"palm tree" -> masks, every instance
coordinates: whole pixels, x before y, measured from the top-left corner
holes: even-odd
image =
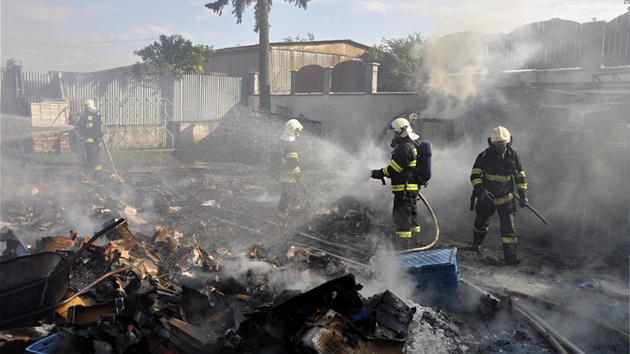
[[[259,81],[260,103],[260,110],[267,112],[271,111],[269,72],[269,12],[272,4],[270,0],[255,0],[255,26],[254,31],[259,33],[259,68],[260,74]],[[232,0],[233,9],[232,13],[236,16],[238,25],[242,22],[242,16],[245,8],[251,4],[254,0]],[[212,10],[222,16],[222,10],[231,0],[217,0],[206,4],[205,7]],[[306,10],[307,4],[310,0],[285,0],[286,2],[295,3],[298,8],[302,8]]]

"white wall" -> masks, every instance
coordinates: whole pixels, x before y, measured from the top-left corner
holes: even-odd
[[[379,134],[390,122],[396,115],[406,111],[412,111],[421,112],[426,106],[426,101],[416,93],[405,93],[345,94],[320,94],[272,95],[271,100],[271,106],[274,112],[279,108],[286,107],[288,114],[295,116],[302,114],[307,118],[322,122],[322,134],[351,148],[358,145],[362,140],[376,138]],[[255,101],[250,104],[257,104]]]

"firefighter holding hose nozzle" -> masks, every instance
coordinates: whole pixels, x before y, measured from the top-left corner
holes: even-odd
[[[414,133],[408,120],[404,118],[396,118],[391,123],[388,129],[390,133],[394,133],[394,137],[390,145],[394,149],[389,165],[380,169],[371,171],[371,178],[384,180],[385,176],[391,180],[391,185],[394,196],[394,201],[392,213],[393,219],[396,229],[396,237],[393,242],[395,248],[401,250],[408,249],[411,242],[412,233],[419,233],[421,229],[417,219],[417,201],[419,197],[419,190],[422,185],[426,186],[431,176],[431,144],[426,141],[421,141],[419,136]]]
[[[281,194],[278,206],[278,215],[283,225],[287,227],[290,217],[294,217],[301,207],[300,199],[303,195],[303,191],[301,183],[301,173],[298,154],[298,146],[297,139],[303,129],[302,124],[296,119],[290,119],[285,123],[283,133],[276,141],[271,144],[268,158],[268,162],[271,173],[279,181]]]
[[[517,250],[517,241],[514,219],[516,212],[516,200],[522,208],[528,207],[527,188],[525,172],[516,151],[512,149],[513,138],[508,130],[502,126],[498,126],[492,130],[488,141],[489,147],[478,155],[473,166],[470,178],[473,188],[473,193],[471,197],[471,210],[475,210],[476,216],[474,223],[472,249],[479,252],[489,229],[490,218],[496,210],[499,216],[504,258],[505,264],[512,265],[520,263]],[[516,186],[517,198],[515,194],[514,186]]]

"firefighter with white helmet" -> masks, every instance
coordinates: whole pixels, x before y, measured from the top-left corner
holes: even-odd
[[[271,144],[268,164],[272,174],[276,177],[280,185],[281,194],[278,206],[278,212],[282,222],[286,225],[289,217],[300,209],[300,204],[302,195],[301,180],[301,173],[299,161],[297,138],[303,130],[303,125],[296,119],[290,119],[285,123],[283,132],[277,140]]]
[[[471,198],[471,210],[475,210],[476,216],[474,223],[472,248],[478,252],[489,230],[490,218],[496,210],[499,216],[500,228],[502,240],[504,259],[507,264],[518,264],[520,261],[517,250],[517,241],[514,219],[516,212],[516,198],[514,193],[518,193],[520,207],[526,207],[528,202],[526,176],[519,157],[516,151],[512,149],[513,138],[508,130],[502,126],[498,126],[492,130],[488,141],[489,147],[477,156],[470,177],[473,188],[473,194]]]
[[[407,118],[395,118],[390,124],[388,131],[394,135],[390,146],[394,148],[391,159],[389,164],[383,168],[371,171],[371,178],[378,179],[390,178],[394,201],[392,212],[393,220],[396,227],[396,237],[394,241],[394,246],[399,249],[405,249],[409,247],[413,233],[419,233],[421,228],[417,218],[417,203],[419,190],[422,185],[426,185],[426,181],[422,181],[415,172],[418,158],[418,147],[421,139],[413,130]]]
[[[303,128],[302,124],[296,119],[291,119],[285,123],[284,130],[284,136],[289,139],[292,140],[300,134]]]
[[[90,99],[86,99],[84,102],[84,109],[82,114],[77,122],[77,128],[81,136],[85,139],[84,144],[87,163],[92,171],[94,179],[99,180],[103,180],[103,166],[100,159],[100,144],[102,136],[102,118],[100,112],[95,106],[94,101]]]

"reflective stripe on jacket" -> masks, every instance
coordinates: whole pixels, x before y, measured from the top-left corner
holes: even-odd
[[[527,190],[527,184],[525,178],[525,172],[516,151],[509,146],[505,156],[502,160],[499,155],[493,150],[488,148],[478,155],[473,166],[470,177],[471,183],[473,187],[479,184],[483,184],[484,188],[493,195],[495,205],[501,205],[510,202],[514,199],[513,190],[513,184],[515,181],[517,190]]]
[[[86,142],[93,142],[97,139],[102,138],[102,118],[98,111],[94,112],[86,110],[80,118],[77,123],[77,127],[80,133],[83,137],[87,138]]]
[[[412,172],[416,169],[418,151],[416,146],[408,136],[402,142],[398,144],[392,153],[392,158],[388,166],[382,168],[383,174],[391,179],[392,191],[397,192],[408,190],[409,191],[419,191],[419,184],[418,177]]]
[[[294,138],[291,139],[283,134],[278,142],[278,153],[280,156],[280,161],[278,167],[278,181],[281,183],[296,183],[300,176],[301,171],[299,165],[299,158],[297,150],[297,144]]]

